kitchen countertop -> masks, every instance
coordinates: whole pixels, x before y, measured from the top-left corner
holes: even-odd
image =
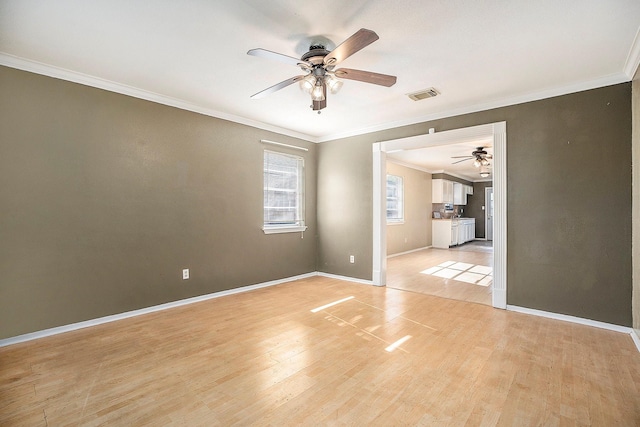
[[[462,217],[460,218],[432,218],[432,220],[437,221],[444,221],[461,220],[474,220],[475,222],[475,218]]]

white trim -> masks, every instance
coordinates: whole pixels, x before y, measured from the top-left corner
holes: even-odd
[[[387,259],[395,257],[412,253],[428,249],[432,248],[432,246],[427,246],[425,247],[417,248],[415,249],[399,253],[391,254],[392,255],[387,255]]]
[[[640,337],[639,337],[637,332],[635,329],[631,329],[630,335],[636,346],[639,352],[640,352]]]
[[[317,276],[317,272],[312,272],[304,274],[262,283],[240,287],[176,301],[122,313],[107,316],[53,328],[47,329],[0,340],[0,347],[11,345],[85,328],[102,324],[116,321],[150,313],[164,310],[234,294],[241,293],[289,282]]]
[[[381,286],[386,285],[386,229],[384,220],[385,216],[383,203],[385,183],[382,178],[386,170],[386,153],[396,150],[408,150],[477,140],[479,138],[492,138],[493,142],[494,156],[493,184],[494,190],[494,262],[493,266],[494,278],[492,297],[492,303],[493,307],[504,309],[506,305],[507,276],[506,271],[507,255],[506,222],[507,213],[506,192],[507,188],[506,147],[506,122],[499,122],[435,133],[424,134],[411,137],[374,143],[372,147],[373,153],[373,265],[372,277],[374,285]],[[500,233],[496,232],[498,227],[501,227]]]
[[[360,284],[369,285],[374,285],[373,281],[369,280],[360,279],[351,277],[338,275],[322,272],[316,272],[317,277],[318,276],[335,279],[352,282]]]
[[[29,60],[0,52],[0,65],[80,84],[105,90],[181,109],[198,113],[212,117],[221,119],[305,140],[305,141],[317,143],[317,138],[309,135],[239,116],[218,111],[178,99],[112,81],[35,61]]]
[[[316,137],[288,129],[207,108],[181,100],[108,80],[4,53],[0,53],[0,65],[106,90],[165,105],[210,116],[304,140],[309,142],[318,143],[359,135],[450,117],[508,106],[612,85],[628,81],[634,76],[628,77],[631,71],[637,69],[640,58],[638,34],[635,39],[625,65],[624,71],[599,78],[512,97],[498,99],[487,102],[441,111],[429,115],[416,117],[362,128],[350,131]]]
[[[318,276],[367,285],[373,285],[373,281],[366,280],[316,271],[295,276],[232,289],[180,300],[145,308],[61,326],[25,334],[0,340],[0,347],[3,347],[24,342],[90,327],[164,310],[235,294],[247,292],[284,283]],[[510,311],[570,322],[629,334],[640,353],[640,339],[634,329],[617,325],[570,316],[511,305],[507,305],[506,309]]]
[[[633,79],[638,68],[640,64],[640,26],[634,38],[633,42],[631,46],[625,63],[624,70],[625,75],[631,80]]]
[[[493,186],[494,204],[492,213],[493,217],[492,237],[494,252],[494,270],[493,268],[494,278],[492,288],[492,305],[497,308],[506,309],[507,303],[507,145],[506,122],[501,122],[494,125],[493,138]]]
[[[431,174],[435,173],[434,172],[414,164],[406,163],[402,161],[388,157],[387,159],[387,163],[391,163],[408,168],[412,169]],[[388,151],[387,154],[389,154]]]
[[[294,149],[305,151],[308,151],[308,148],[296,146],[288,144],[262,139],[261,138],[260,142],[265,144],[269,144],[284,147]]]
[[[510,311],[552,319],[594,327],[623,333],[630,334],[632,330],[632,328],[622,326],[573,316],[550,312],[534,309],[512,305],[507,305],[506,309]]]
[[[264,234],[275,234],[284,233],[303,232],[307,230],[308,226],[283,226],[285,227],[277,226],[272,227],[262,227]]]
[[[476,104],[463,107],[440,111],[429,115],[411,118],[345,132],[322,136],[317,138],[316,142],[320,143],[394,128],[472,113],[539,100],[588,90],[626,82],[630,80],[625,73],[621,71],[620,73],[611,74],[600,78],[530,93],[507,98],[503,98],[483,103]]]
[[[386,238],[386,152],[382,150],[382,144],[376,143],[372,145],[373,155],[373,232],[372,236],[373,240],[372,268],[373,266],[372,279],[374,286],[386,286],[387,257],[382,254],[383,249],[386,256]]]

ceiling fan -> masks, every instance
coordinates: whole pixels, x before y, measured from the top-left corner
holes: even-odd
[[[478,168],[485,166],[490,166],[489,160],[493,158],[493,154],[488,154],[486,150],[482,147],[478,147],[468,156],[454,156],[450,158],[455,159],[459,158],[463,159],[454,162],[451,164],[455,164],[474,159],[473,165]]]
[[[251,98],[260,98],[298,82],[303,90],[310,93],[312,101],[311,108],[319,113],[326,105],[327,90],[336,94],[342,85],[341,79],[355,80],[389,87],[396,83],[397,78],[393,76],[366,71],[345,68],[333,69],[342,61],[380,38],[374,31],[363,28],[352,35],[333,50],[329,52],[323,44],[312,44],[309,49],[300,59],[259,48],[249,50],[246,54],[276,60],[294,65],[299,66],[305,74],[292,77],[251,96]]]

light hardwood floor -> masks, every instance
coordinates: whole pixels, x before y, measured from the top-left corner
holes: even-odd
[[[424,271],[436,266],[454,262],[480,266],[493,267],[493,252],[487,252],[485,246],[473,251],[473,241],[455,249],[438,249],[432,248],[388,258],[387,263],[387,286],[394,288],[464,301],[492,305],[491,286],[483,286],[463,281],[458,276],[451,278],[445,278],[430,274],[425,274]],[[478,246],[484,242],[477,242]]]
[[[640,356],[629,335],[496,309],[487,306],[387,288],[381,288],[320,277],[307,279],[229,296],[24,343],[0,348],[0,426],[190,425],[300,425],[551,426],[567,425],[632,426],[640,425]],[[312,313],[311,309],[351,297],[339,304]],[[402,338],[406,341],[393,351],[384,350]]]

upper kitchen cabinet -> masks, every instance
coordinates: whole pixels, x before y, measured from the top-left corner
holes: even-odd
[[[457,182],[453,182],[454,205],[466,205],[466,190],[465,185],[462,184]]]
[[[441,203],[454,204],[454,183],[450,181],[442,179],[432,179],[432,203]]]

